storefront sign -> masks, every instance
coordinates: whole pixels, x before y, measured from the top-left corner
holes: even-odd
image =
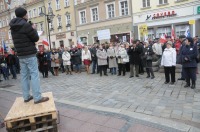
[[[172,17],[177,15],[175,11],[164,11],[166,12],[155,13],[151,15],[147,15],[146,20],[148,20],[152,19],[152,20],[156,19],[160,19],[168,17]]]
[[[191,25],[195,24],[195,20],[190,20],[189,23]]]
[[[66,38],[66,34],[65,33],[61,33],[56,35],[56,39],[61,39]]]
[[[200,6],[198,6],[197,9],[197,14],[200,14]]]
[[[139,28],[140,36],[144,36],[148,34],[148,28],[146,24],[142,24],[144,25],[140,25]]]

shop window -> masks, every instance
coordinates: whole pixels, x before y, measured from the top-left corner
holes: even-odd
[[[80,37],[82,43],[86,45],[87,45],[87,37]]]
[[[156,32],[156,38],[159,38],[163,35],[167,36],[171,36],[171,27],[160,27],[162,28],[158,28]]]
[[[175,28],[176,34],[175,32],[176,37],[179,37],[180,35],[184,35],[186,30],[189,25],[185,24],[187,25],[177,25]]]
[[[62,39],[61,41],[59,41],[61,49],[62,48],[64,48],[64,43]]]
[[[148,38],[154,39],[155,35],[154,37],[154,29],[148,29]]]

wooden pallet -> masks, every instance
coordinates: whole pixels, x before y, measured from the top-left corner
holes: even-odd
[[[22,97],[16,98],[16,99],[13,105],[7,115],[5,119],[7,130],[14,132],[23,131],[44,131],[43,128],[44,129],[48,130],[57,128],[56,122],[57,118],[57,113],[54,101],[53,96],[51,92],[47,92],[49,93],[45,93],[41,96],[49,97],[49,101],[42,103],[38,104],[34,104],[33,100],[27,103],[24,103],[24,101]],[[44,126],[43,127],[39,129],[40,128],[36,127],[40,125]],[[48,123],[50,123],[53,125],[48,125]],[[45,127],[45,124],[47,124],[47,127]]]

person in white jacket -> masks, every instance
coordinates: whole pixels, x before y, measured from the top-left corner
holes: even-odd
[[[118,61],[118,66],[119,70],[117,71],[119,71],[118,76],[120,76],[122,71],[123,71],[123,76],[125,76],[126,70],[126,63],[129,62],[129,58],[126,50],[124,45],[122,44],[121,44],[117,52],[117,56],[118,60],[117,63]]]
[[[82,62],[84,63],[86,70],[87,74],[89,74],[89,69],[91,62],[91,55],[90,51],[86,45],[82,51]]]
[[[70,73],[70,75],[72,75],[71,68],[71,60],[70,62],[71,56],[69,52],[68,53],[69,49],[66,47],[64,50],[63,55],[62,53],[63,64],[65,68],[66,74],[66,75]]]
[[[170,41],[169,40],[166,44],[167,47],[165,48],[163,53],[161,62],[161,66],[164,66],[165,78],[165,84],[166,84],[170,82],[170,78],[169,76],[171,73],[171,83],[169,84],[174,84],[175,82],[175,76],[176,60],[176,52],[175,48],[172,48],[172,42]]]

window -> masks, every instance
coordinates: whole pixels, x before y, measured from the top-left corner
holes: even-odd
[[[69,6],[69,0],[63,0],[66,2],[64,3],[66,8],[67,7]]]
[[[107,18],[111,18],[115,17],[115,11],[114,4],[108,4],[107,7]]]
[[[53,30],[53,25],[51,21],[49,24],[50,30]]]
[[[38,15],[41,15],[39,14],[43,12],[42,7],[39,7],[38,10]]]
[[[66,22],[67,26],[69,24],[71,24],[71,19],[70,14],[66,14]]]
[[[7,21],[3,20],[3,27],[6,26],[6,22]]]
[[[74,5],[77,5],[77,0],[74,0]]]
[[[61,49],[62,48],[64,48],[64,43],[62,39],[61,41],[59,41]]]
[[[28,13],[28,17],[31,18],[32,18],[32,14],[31,9]]]
[[[187,28],[189,25],[179,25],[175,27],[175,32],[176,30],[175,34],[177,38],[181,35],[185,35],[185,32]]]
[[[2,26],[2,22],[0,20],[0,29]]]
[[[56,9],[59,10],[60,8],[60,0],[56,0]]]
[[[150,0],[143,0],[143,7],[145,8],[146,7],[150,7]]]
[[[161,27],[163,28],[158,28],[156,32],[156,38],[160,38],[162,35],[171,36],[171,27]]]
[[[37,17],[37,10],[35,9],[33,9],[33,17]]]
[[[162,5],[163,4],[167,4],[168,2],[168,0],[159,0],[159,4]]]
[[[67,28],[68,31],[71,30],[71,19],[70,14],[66,14],[66,22],[67,26],[66,24]]]
[[[52,42],[53,48],[55,49],[56,48],[55,43],[56,42]]]
[[[9,19],[10,18],[6,17],[6,25],[9,25]]]
[[[154,39],[155,35],[154,37],[154,29],[148,29],[148,38]]]
[[[40,23],[40,31],[43,31],[43,23]]]
[[[85,24],[86,22],[86,11],[80,11],[79,16],[80,14],[80,24]]]
[[[98,13],[98,8],[96,7],[94,8],[92,8],[91,11],[91,18],[92,22],[98,21],[99,20]]]
[[[51,8],[51,2],[48,3],[48,8]]]
[[[57,20],[58,18],[58,28],[61,28],[62,27],[61,16],[58,16]]]
[[[127,0],[125,1],[121,1],[120,4],[120,14],[121,16],[128,15],[128,1]]]

